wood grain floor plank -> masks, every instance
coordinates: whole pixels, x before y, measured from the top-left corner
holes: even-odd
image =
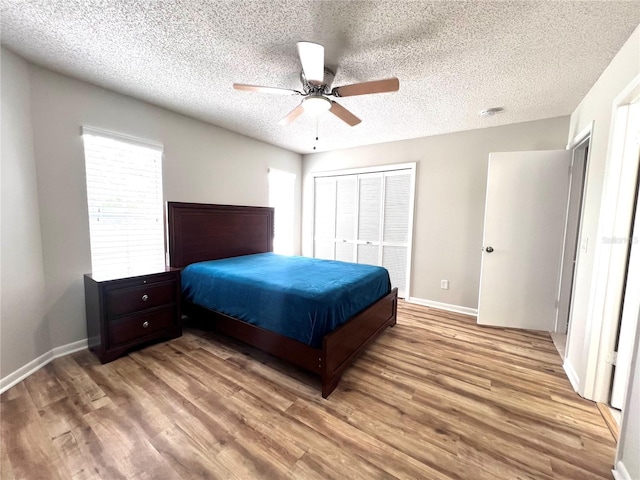
[[[287,413],[301,422],[319,432],[325,432],[339,447],[355,453],[389,474],[398,478],[459,478],[457,475],[445,475],[441,472],[415,459],[379,440],[328,413],[322,408],[308,402],[300,401],[288,408]]]
[[[49,404],[66,397],[66,393],[58,381],[53,370],[53,365],[50,363],[25,379],[24,383],[28,392],[37,408],[41,409],[45,407]]]
[[[325,458],[330,465],[325,468],[332,473],[328,478],[341,478],[341,474],[344,478],[383,478],[389,474],[360,457],[355,457],[349,452],[339,448],[333,438],[324,434],[320,434],[310,426],[287,414],[283,414],[274,408],[247,392],[242,391],[234,396],[239,402],[240,411],[254,411],[258,409],[264,412],[263,416],[258,417],[251,426],[257,430],[273,430],[267,435],[274,435],[278,438],[285,436],[289,438],[288,442],[293,442],[299,450],[304,452],[301,459],[295,463],[301,468],[300,460],[308,467],[310,463],[316,465],[319,458]]]
[[[0,477],[4,480],[14,480],[15,477],[4,439],[4,435],[0,435]]]
[[[65,479],[70,478],[71,474],[66,463],[66,459],[61,459],[40,419],[35,404],[24,397],[19,397],[2,403],[0,415],[2,427],[0,432],[6,449],[6,455],[10,463],[12,474],[17,478],[32,478]],[[41,396],[39,400],[50,400],[49,396]]]
[[[149,346],[103,366],[90,351],[82,351],[58,359],[0,396],[0,474],[3,479],[73,478],[84,479],[329,479],[546,480],[609,480],[616,446],[595,404],[579,397],[571,388],[551,340],[546,333],[477,326],[475,317],[399,302],[398,325],[388,330],[345,372],[339,386],[328,399],[321,399],[318,378],[270,356],[206,329],[204,325],[186,325],[182,338]]]
[[[153,445],[159,453],[183,479],[224,479],[239,478],[219,462],[214,454],[220,450],[203,448],[207,446],[201,442],[194,442],[189,433],[176,426],[160,433],[150,440]],[[181,448],[174,448],[179,444]]]
[[[73,430],[63,433],[51,439],[53,446],[57,450],[60,457],[64,458],[71,474],[71,478],[78,479],[100,479],[99,471],[95,466],[93,455],[86,455],[82,447],[77,441],[83,438],[83,428],[78,428]]]

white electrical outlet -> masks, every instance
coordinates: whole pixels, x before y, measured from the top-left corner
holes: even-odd
[[[449,289],[449,281],[447,280],[441,280],[441,289]]]

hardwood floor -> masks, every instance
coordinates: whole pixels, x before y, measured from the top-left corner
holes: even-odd
[[[401,303],[397,326],[387,331],[345,374],[336,391],[326,400],[321,399],[318,379],[252,349],[189,326],[181,338],[143,349],[104,366],[87,350],[58,359],[1,395],[2,431],[0,454],[2,479],[139,479],[221,478],[362,479],[393,478],[494,480],[499,479],[609,479],[616,446],[595,404],[580,398],[571,388],[548,334],[478,327],[473,318]]]

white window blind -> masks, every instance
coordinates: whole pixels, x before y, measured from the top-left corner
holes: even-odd
[[[92,273],[102,275],[118,275],[143,273],[165,267],[164,243],[162,180],[162,147],[133,139],[83,127],[92,264]]]
[[[274,208],[274,252],[285,255],[292,255],[294,248],[294,214],[295,192],[295,183],[296,175],[291,173],[269,168],[269,205]]]

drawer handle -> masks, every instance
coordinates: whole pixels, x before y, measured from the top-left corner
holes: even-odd
[[[147,294],[144,294],[141,299],[146,302],[148,299],[149,298]]]
[[[149,324],[149,323],[150,322],[146,321],[142,324],[143,328],[148,328]]]

